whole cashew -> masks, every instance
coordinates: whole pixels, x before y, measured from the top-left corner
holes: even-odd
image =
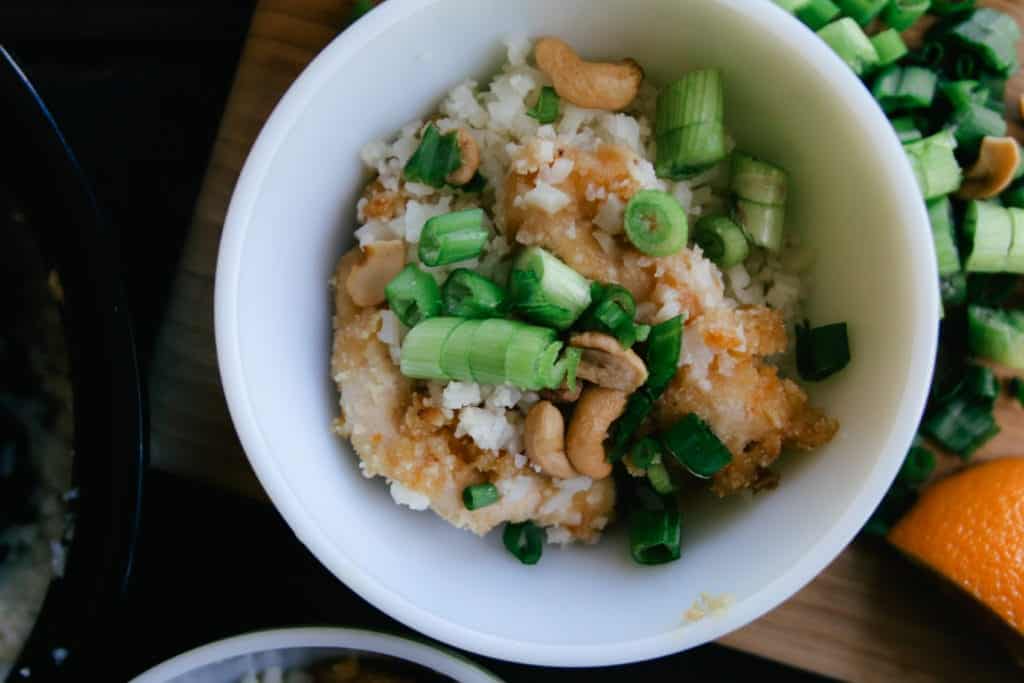
[[[524,423],[524,437],[526,453],[530,461],[551,477],[565,479],[576,477],[577,473],[570,464],[565,452],[565,427],[561,412],[549,401],[540,401],[531,408]]]
[[[576,407],[570,423],[567,438],[567,455],[573,467],[580,473],[596,480],[608,477],[612,471],[612,465],[607,462],[603,443],[613,422],[624,412],[627,401],[627,394],[622,391],[592,385],[584,391]]]
[[[478,170],[480,163],[480,154],[479,149],[474,139],[466,129],[460,127],[457,132],[457,141],[459,146],[461,161],[461,166],[448,175],[446,181],[452,185],[464,185],[470,182]]]
[[[539,69],[550,77],[559,96],[579,107],[612,111],[624,109],[635,99],[644,76],[642,68],[632,59],[617,63],[587,62],[581,59],[569,45],[558,38],[542,38],[535,46],[535,58]]]
[[[958,196],[964,199],[990,199],[999,195],[1012,183],[1021,162],[1021,150],[1015,139],[1011,137],[993,137],[987,136],[983,138],[978,160],[965,174]]]
[[[363,307],[379,305],[386,300],[385,289],[388,283],[401,271],[405,264],[405,243],[399,240],[370,243],[363,248],[363,260],[353,266],[345,283],[347,291],[355,304]]]
[[[569,345],[583,349],[582,355],[577,371],[578,377],[603,387],[615,389],[628,393],[632,393],[645,383],[648,377],[648,372],[643,362],[635,352],[630,349],[623,349],[616,339],[606,334],[595,332],[587,332],[571,336]]]

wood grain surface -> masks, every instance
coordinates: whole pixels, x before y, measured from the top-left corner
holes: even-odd
[[[261,0],[256,10],[208,168],[166,318],[156,346],[150,380],[153,464],[161,469],[208,481],[258,498],[264,495],[244,456],[230,420],[219,380],[213,334],[213,278],[219,239],[230,196],[250,146],[279,98],[313,57],[346,25],[352,0]],[[971,618],[968,609],[942,594],[938,585],[879,542],[856,541],[816,580],[780,607],[748,627],[725,638],[723,644],[845,680],[935,680],[1008,681],[1024,676]],[[996,408],[1003,431],[977,458],[1024,454],[1024,410],[1003,399]],[[989,0],[986,4],[1011,13],[1024,22],[1024,4],[1019,0]],[[1011,82],[1008,111],[1018,112],[1016,101],[1024,90],[1024,74]],[[961,466],[957,458],[943,457],[943,472]],[[1015,119],[1012,129],[1019,135],[1023,129]]]

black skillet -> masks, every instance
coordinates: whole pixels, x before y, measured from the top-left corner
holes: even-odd
[[[70,360],[74,402],[74,441],[73,484],[79,492],[73,508],[74,532],[68,551],[65,573],[51,584],[40,616],[7,681],[62,681],[115,680],[97,672],[114,670],[118,649],[112,623],[130,576],[137,537],[147,443],[142,394],[131,328],[119,279],[119,263],[115,235],[100,215],[89,185],[49,111],[8,52],[0,45],[0,183],[10,189],[40,239],[44,255],[59,274],[65,295],[62,316]]]

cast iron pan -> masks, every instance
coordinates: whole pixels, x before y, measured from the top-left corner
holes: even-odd
[[[34,229],[38,231],[44,255],[58,271],[64,289],[63,322],[70,360],[74,402],[74,443],[73,484],[80,494],[74,504],[74,534],[68,552],[64,576],[51,583],[41,614],[8,681],[57,681],[116,680],[116,675],[98,673],[116,671],[118,648],[113,626],[131,571],[138,530],[147,441],[141,387],[131,328],[119,280],[119,262],[115,235],[101,218],[88,183],[49,111],[7,51],[0,45],[0,182],[10,188]]]

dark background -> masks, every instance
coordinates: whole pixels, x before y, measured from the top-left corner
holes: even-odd
[[[49,1],[0,2],[0,40],[19,60],[60,123],[121,239],[124,282],[135,319],[144,374],[251,14],[253,0],[103,4]],[[124,614],[118,616],[110,642],[126,677],[201,643],[259,628],[312,624],[360,626],[410,633],[343,587],[305,550],[270,506],[248,501],[163,474],[151,473],[147,485],[143,532],[136,573]],[[775,680],[810,681],[822,679],[711,644],[684,654],[634,666],[582,671],[546,670],[477,659],[508,681],[622,680],[628,677],[651,680],[728,681],[766,675]]]

